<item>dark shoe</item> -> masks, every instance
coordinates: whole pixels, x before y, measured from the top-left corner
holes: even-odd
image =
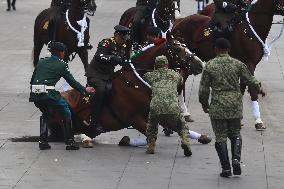
[[[11,11],[11,9],[9,8],[7,8],[6,11]]]
[[[169,137],[172,133],[173,135],[173,131],[171,129],[165,128],[164,127],[163,131],[166,137],[167,135]]]
[[[129,146],[130,138],[129,136],[124,136],[120,141],[118,145],[121,146]]]
[[[184,155],[187,157],[191,156],[192,154],[191,150],[189,146],[190,145],[182,144],[181,145],[181,146],[184,151]]]
[[[240,164],[239,160],[235,159],[232,160],[233,174],[236,175],[241,175],[241,173],[242,173]]]
[[[40,150],[44,150],[51,149],[51,146],[46,142],[40,142],[39,140],[39,146]]]
[[[12,5],[13,10],[15,11],[16,9],[15,5]]]
[[[212,138],[207,135],[201,134],[200,138],[198,140],[199,143],[203,144],[207,144],[211,142],[212,140]]]
[[[75,142],[74,140],[69,140],[69,141],[66,146],[66,150],[79,150],[80,148]]]
[[[232,176],[231,170],[230,169],[228,170],[222,169],[222,172],[220,174],[221,177],[227,177],[225,178]]]

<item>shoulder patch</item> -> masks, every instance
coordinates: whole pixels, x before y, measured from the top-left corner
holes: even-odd
[[[110,44],[109,39],[103,39],[99,44],[98,46],[101,47],[109,47]]]

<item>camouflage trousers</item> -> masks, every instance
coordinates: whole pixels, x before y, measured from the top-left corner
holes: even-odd
[[[214,133],[215,134],[216,142],[226,142],[227,140],[227,138],[232,138],[238,136],[240,136],[241,124],[241,119],[211,119],[211,122]]]
[[[183,116],[180,114],[167,114],[151,115],[151,113],[150,113],[148,118],[147,131],[147,137],[148,143],[151,142],[155,142],[157,138],[158,130],[158,126],[159,124],[167,126],[171,126],[172,129],[176,131],[179,135],[183,144],[189,145],[189,130],[188,126],[187,126]]]

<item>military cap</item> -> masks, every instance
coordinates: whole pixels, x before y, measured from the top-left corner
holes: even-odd
[[[155,65],[158,66],[163,66],[168,64],[168,60],[166,56],[162,55],[161,56],[157,56],[155,60]]]
[[[48,49],[50,52],[54,51],[58,51],[65,52],[67,49],[67,47],[65,46],[66,45],[60,42],[50,42],[48,45]]]
[[[115,31],[115,32],[123,34],[128,34],[130,31],[131,30],[127,27],[121,25],[117,25],[114,27]]]
[[[215,47],[221,49],[230,49],[231,45],[229,41],[227,39],[223,38],[219,38],[215,41],[214,46]]]

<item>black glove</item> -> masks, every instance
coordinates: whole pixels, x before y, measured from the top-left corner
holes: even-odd
[[[238,7],[235,5],[231,3],[227,3],[229,4],[225,7],[225,12],[228,13],[232,13],[237,10]]]
[[[110,61],[115,64],[121,64],[122,60],[121,57],[113,55],[110,57]]]

